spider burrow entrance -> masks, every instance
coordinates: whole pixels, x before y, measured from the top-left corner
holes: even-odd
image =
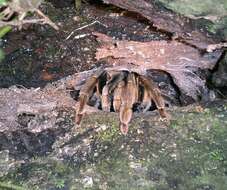
[[[147,112],[151,107],[152,103],[155,104],[160,114],[161,118],[168,119],[168,115],[165,110],[165,102],[158,87],[151,78],[148,77],[135,72],[133,72],[126,70],[109,70],[101,69],[94,73],[90,78],[89,77],[86,81],[82,86],[79,93],[79,100],[78,104],[76,108],[76,124],[80,124],[82,119],[86,112],[85,108],[86,104],[90,105],[97,108],[110,112],[110,111],[119,112],[120,126],[121,133],[125,135],[128,133],[128,126],[131,120],[133,112],[138,111]]]

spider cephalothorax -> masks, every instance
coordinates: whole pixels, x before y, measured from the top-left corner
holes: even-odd
[[[106,111],[110,111],[112,106],[115,112],[119,112],[120,124],[120,129],[123,134],[127,134],[128,130],[128,125],[131,119],[133,111],[133,104],[139,103],[143,109],[144,112],[150,108],[152,101],[154,102],[160,114],[161,118],[167,118],[167,114],[165,110],[165,105],[164,100],[159,89],[155,83],[148,77],[144,75],[134,72],[127,70],[116,70],[100,69],[87,80],[80,90],[79,97],[79,103],[76,110],[76,123],[80,124],[82,118],[85,113],[85,106],[88,102],[90,97],[95,93],[99,100],[101,104],[102,110]]]

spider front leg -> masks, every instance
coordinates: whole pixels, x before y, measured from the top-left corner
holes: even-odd
[[[101,99],[102,109],[104,111],[110,111],[111,104],[109,98],[109,90],[108,85],[106,85],[103,87]]]
[[[133,73],[129,73],[127,79],[127,83],[125,87],[126,88],[123,88],[121,96],[121,104],[120,111],[119,116],[120,114],[120,129],[122,133],[122,134],[126,135],[128,132],[128,125],[131,120],[133,111],[132,112],[133,104],[137,102],[138,98],[138,87],[135,76]]]
[[[141,108],[142,112],[144,113],[148,111],[150,109],[152,101],[151,98],[150,94],[148,90],[144,88],[143,91],[142,99]]]
[[[154,102],[158,110],[161,117],[162,118],[164,118],[168,119],[169,117],[165,110],[165,103],[160,91],[157,85],[151,80],[150,80],[147,78],[143,76],[140,76],[140,80],[142,84],[147,92],[149,96]]]
[[[78,105],[76,109],[76,124],[78,124],[79,125],[85,112],[84,108],[93,92],[95,87],[96,87],[99,79],[105,72],[104,70],[98,70],[97,72],[88,79],[82,87],[79,94],[79,101]]]
[[[123,90],[125,86],[125,81],[120,81],[115,90],[114,89],[113,100],[113,104],[114,110],[115,112],[119,112],[120,111],[121,103],[121,99]]]
[[[118,89],[120,83],[124,80],[125,76],[125,73],[123,72],[118,73],[120,72],[112,72],[114,73],[109,73],[110,77],[109,75],[110,79],[107,82],[105,86],[103,87],[101,101],[102,99],[102,109],[105,111],[110,111],[111,104],[109,95],[111,94],[114,89],[114,94],[115,92],[115,90]]]

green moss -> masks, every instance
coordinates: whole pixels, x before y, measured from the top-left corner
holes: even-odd
[[[111,142],[115,140],[116,140],[117,136],[118,138],[119,133],[119,129],[114,126],[110,126],[108,129],[101,131],[98,133],[98,139],[100,139],[102,141],[111,141]]]
[[[227,35],[227,25],[226,21],[227,17],[227,1],[225,0],[219,0],[215,1],[211,0],[202,1],[198,0],[176,0],[172,1],[166,0],[156,0],[157,2],[161,2],[163,5],[169,9],[173,10],[173,11],[181,14],[194,19],[200,18],[204,18],[211,21],[212,22],[206,22],[204,19],[200,24],[207,29],[210,33],[215,33],[219,32],[220,33],[226,37]]]
[[[85,118],[84,117],[83,125],[91,125],[91,123],[93,124],[92,127],[97,127],[99,128],[97,133],[95,137],[101,141],[107,141],[112,142],[118,138],[120,133],[119,128],[119,123],[117,117],[117,115],[115,115],[112,117],[111,117],[107,114],[103,114],[102,116],[94,114],[95,115],[90,115]]]
[[[5,190],[24,190],[29,189],[27,188],[13,184],[10,182],[0,182],[0,189]]]
[[[158,0],[161,2],[166,6],[171,9],[175,11],[190,17],[191,16],[213,15],[220,16],[225,15],[227,11],[227,4],[225,0],[216,0],[218,1],[207,0],[202,2],[199,0],[176,0],[172,1],[166,0]]]
[[[70,141],[72,147],[76,146],[80,150],[80,142],[88,137],[89,141],[88,149],[81,147],[82,153],[86,153],[87,158],[82,165],[75,168],[62,162],[46,158],[34,158],[31,163],[25,165],[3,178],[2,181],[8,181],[19,186],[28,187],[33,187],[39,189],[62,188],[67,187],[72,190],[79,189],[93,189],[91,190],[105,189],[116,190],[114,189],[135,190],[179,189],[186,190],[203,189],[207,187],[215,189],[226,189],[227,155],[227,143],[226,139],[227,133],[226,123],[227,119],[227,107],[225,102],[220,105],[215,105],[198,111],[196,107],[192,106],[184,110],[180,109],[175,110],[171,113],[173,120],[170,127],[163,126],[156,114],[134,117],[130,125],[130,133],[126,136],[120,135],[118,120],[117,114],[94,114],[86,116],[83,120],[82,127],[76,132],[81,135],[86,131],[92,131],[86,136],[77,136],[77,141]],[[93,179],[92,187],[86,187],[84,180],[87,176]],[[94,156],[96,152],[98,156]]]
[[[59,161],[44,159],[42,159],[38,158],[40,159],[35,159],[29,164],[24,165],[20,167],[15,171],[11,172],[6,176],[0,179],[1,180],[6,181],[8,182],[3,184],[10,184],[8,185],[15,184],[13,186],[18,188],[11,188],[16,190],[20,187],[24,190],[29,189],[35,190],[44,189],[52,187],[60,188],[64,187],[65,183],[65,182],[69,177],[70,173],[72,173],[73,169],[68,166],[67,164],[63,164],[63,163]]]

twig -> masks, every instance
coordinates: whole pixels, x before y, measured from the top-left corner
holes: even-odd
[[[7,26],[7,25],[14,26],[20,26],[24,24],[32,24],[36,23],[45,24],[45,20],[43,19],[32,19],[28,20],[15,21],[3,22],[5,21],[0,21],[0,27]]]
[[[26,24],[40,24],[44,25],[42,24],[47,24],[53,27],[54,29],[59,30],[59,27],[54,23],[47,17],[44,15],[42,19],[37,19],[21,20],[10,21],[8,22],[0,21],[0,27],[7,26],[7,25],[10,26],[20,26]]]
[[[73,39],[79,39],[83,38],[87,36],[90,36],[92,34],[81,34],[73,37],[75,38]]]
[[[46,16],[43,12],[38,9],[35,9],[35,11],[38,15],[42,17],[42,19],[36,19],[24,20],[25,15],[26,17],[26,12],[25,12],[20,15],[19,14],[19,18],[18,20],[8,21],[4,21],[0,20],[0,27],[5,26],[17,26],[21,27],[24,24],[32,24],[36,23],[41,24],[47,24],[54,28],[55,30],[59,30],[59,27]]]
[[[99,21],[95,20],[97,21],[94,21],[91,23],[83,26],[72,31],[66,38],[67,41],[76,31],[81,30],[88,27],[93,25],[97,23],[101,25],[102,25],[107,28],[108,26],[104,24]]]
[[[45,23],[49,24],[51,26],[56,30],[59,30],[59,27],[46,16],[41,10],[37,9],[36,10],[35,9],[36,13],[42,17],[43,17]]]

